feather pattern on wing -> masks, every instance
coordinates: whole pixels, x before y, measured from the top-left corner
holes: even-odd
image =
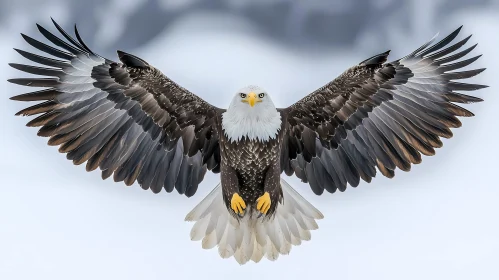
[[[469,103],[483,101],[479,98],[462,94],[455,91],[473,91],[487,86],[463,83],[454,80],[466,79],[481,73],[484,69],[456,71],[475,62],[480,56],[458,61],[474,49],[476,45],[461,51],[471,36],[449,46],[461,30],[461,27],[433,46],[433,39],[402,59],[386,63],[389,51],[372,57],[349,69],[334,80],[287,108],[279,110],[285,115],[288,122],[287,133],[284,138],[281,159],[281,169],[288,175],[296,174],[302,181],[308,182],[312,190],[319,195],[325,190],[332,193],[337,190],[345,191],[347,183],[354,187],[358,186],[361,178],[368,183],[376,174],[376,166],[384,176],[393,177],[396,168],[406,171],[410,170],[412,164],[421,163],[421,154],[430,156],[435,154],[435,149],[443,146],[440,137],[449,138],[453,136],[450,128],[460,127],[461,123],[457,117],[465,117],[474,116],[471,112],[453,103]]]
[[[215,126],[216,118],[223,112],[175,83],[142,59],[118,50],[120,63],[113,62],[94,53],[85,45],[75,27],[76,39],[71,38],[54,20],[54,24],[66,41],[38,25],[39,32],[55,46],[50,46],[23,34],[24,39],[33,47],[53,57],[48,57],[21,50],[15,50],[24,57],[44,67],[19,64],[9,64],[14,68],[28,73],[45,77],[10,79],[12,83],[33,87],[42,87],[46,89],[15,96],[10,99],[21,101],[44,101],[18,112],[18,115],[39,115],[27,124],[40,128],[38,136],[49,137],[48,145],[60,145],[59,151],[67,154],[67,158],[77,164],[87,162],[86,167],[88,171],[100,168],[104,179],[113,175],[115,181],[124,181],[128,186],[138,181],[142,188],[158,193],[163,188],[170,193],[175,188],[179,193],[192,196],[203,179],[207,169],[217,173],[220,169],[220,159],[218,147],[218,133]]]

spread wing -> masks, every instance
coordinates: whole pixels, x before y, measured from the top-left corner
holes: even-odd
[[[41,127],[38,136],[50,137],[48,145],[60,145],[59,151],[67,154],[67,158],[78,165],[86,162],[87,171],[101,168],[103,180],[114,174],[114,181],[123,181],[128,185],[138,182],[142,188],[158,193],[164,187],[168,193],[175,188],[180,193],[192,197],[208,169],[219,173],[219,148],[215,119],[222,111],[181,87],[146,62],[132,55],[118,51],[121,63],[113,62],[94,53],[84,44],[75,27],[76,40],[70,36],[54,21],[55,26],[67,41],[62,40],[38,25],[39,30],[55,47],[47,45],[23,34],[24,39],[32,46],[52,57],[46,57],[20,50],[15,50],[26,58],[45,67],[17,64],[9,64],[14,68],[28,73],[45,77],[11,79],[10,82],[25,86],[47,88],[42,90],[15,96],[10,99],[21,101],[45,101],[20,111],[18,115],[40,115],[29,122],[27,126]]]
[[[359,184],[360,178],[369,183],[375,175],[377,167],[384,176],[393,177],[396,168],[406,171],[410,170],[412,164],[421,163],[421,154],[430,156],[435,154],[435,149],[443,146],[440,137],[449,138],[453,136],[450,128],[460,127],[461,123],[457,117],[465,117],[474,116],[471,112],[453,103],[470,103],[483,100],[456,92],[476,90],[486,86],[463,83],[454,81],[475,76],[485,69],[462,71],[455,71],[474,62],[479,56],[462,60],[476,45],[462,50],[470,36],[454,44],[450,44],[460,32],[460,28],[433,46],[433,39],[402,59],[387,63],[388,52],[374,56],[349,69],[337,78],[291,106],[280,110],[288,120],[287,133],[284,138],[281,165],[284,172],[288,175],[296,174],[302,181],[308,182],[314,192],[319,195],[325,190],[329,192],[342,191],[346,189],[347,183],[354,187]]]

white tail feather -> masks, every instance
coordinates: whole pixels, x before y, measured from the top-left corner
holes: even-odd
[[[265,255],[269,260],[276,260],[280,254],[284,255],[289,254],[292,245],[299,246],[303,240],[310,240],[311,236],[310,231],[318,228],[316,220],[324,218],[322,213],[313,206],[294,190],[285,180],[281,178],[281,185],[283,192],[283,203],[277,207],[274,218],[269,220],[262,217],[258,218],[257,211],[251,211],[252,215],[245,215],[239,223],[228,211],[223,201],[221,184],[219,184],[186,216],[185,221],[195,221],[190,234],[191,239],[195,241],[202,240],[202,248],[211,249],[218,245],[219,254],[223,258],[234,257],[241,265],[251,260],[258,263]]]

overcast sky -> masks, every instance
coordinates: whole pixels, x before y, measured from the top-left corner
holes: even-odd
[[[423,32],[393,35],[392,59],[396,59],[410,52],[438,32],[443,36],[464,24],[460,38],[472,33],[470,44],[480,43],[473,53],[484,55],[473,68],[488,67],[487,71],[472,81],[491,86],[474,94],[486,100],[482,103],[464,106],[477,114],[474,118],[462,119],[463,127],[452,131],[454,135],[434,157],[427,157],[408,174],[398,170],[394,179],[386,179],[379,175],[369,184],[363,182],[358,188],[331,195],[315,196],[308,186],[293,178],[289,182],[326,216],[319,223],[319,230],[312,232],[312,240],[292,249],[290,256],[281,256],[276,262],[263,261],[239,266],[234,259],[222,260],[216,250],[202,250],[200,242],[190,242],[189,234],[192,224],[184,222],[184,216],[218,183],[218,176],[207,175],[197,194],[190,199],[176,194],[154,194],[135,185],[131,187],[100,179],[99,172],[86,173],[83,166],[75,166],[54,148],[46,145],[47,140],[36,136],[36,128],[24,127],[29,118],[14,117],[14,113],[27,105],[11,101],[7,97],[26,92],[25,88],[9,84],[4,80],[20,75],[7,67],[7,62],[26,62],[14,54],[13,47],[29,49],[17,33],[25,31],[30,20],[19,21],[18,26],[0,26],[0,79],[4,93],[0,101],[0,172],[2,176],[0,191],[0,279],[194,279],[198,278],[267,279],[499,279],[499,212],[498,151],[499,125],[497,115],[499,77],[498,52],[499,5],[486,9],[468,9],[456,12],[445,22],[435,22]],[[176,81],[215,105],[225,108],[236,89],[249,84],[259,84],[268,90],[277,106],[287,106],[360,61],[384,50],[373,45],[314,52],[291,51],[258,37],[247,23],[236,18],[197,14],[180,21],[154,40],[132,52],[160,69]],[[413,12],[422,13],[424,6]],[[57,17],[64,9],[54,12]]]

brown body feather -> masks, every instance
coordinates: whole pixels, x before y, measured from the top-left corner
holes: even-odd
[[[275,211],[279,201],[282,202],[282,190],[279,182],[281,171],[279,159],[282,147],[282,141],[284,134],[282,128],[276,138],[267,141],[251,140],[245,137],[239,141],[230,141],[225,134],[220,126],[221,132],[219,133],[220,137],[221,161],[221,178],[224,201],[230,212],[230,201],[234,193],[238,193],[246,203],[248,211],[256,211],[256,200],[266,192],[269,193],[272,203],[267,215],[270,218]]]

